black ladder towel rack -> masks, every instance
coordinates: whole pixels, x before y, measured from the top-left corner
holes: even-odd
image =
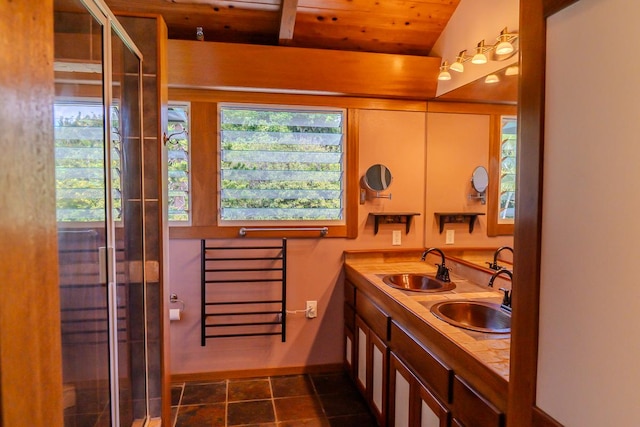
[[[208,338],[242,337],[272,335],[280,335],[283,343],[286,339],[286,270],[287,240],[283,237],[281,245],[224,247],[216,246],[207,243],[206,239],[201,239],[201,345],[205,346]]]

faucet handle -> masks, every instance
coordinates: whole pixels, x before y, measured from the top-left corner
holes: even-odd
[[[502,301],[502,306],[506,308],[511,309],[511,301],[512,291],[508,290],[505,288],[499,288],[499,290],[504,292],[503,303]]]
[[[449,274],[450,268],[445,266],[444,262],[441,264],[434,264],[438,267],[437,268],[436,278],[444,282],[450,282],[450,278]]]
[[[502,267],[496,262],[486,262],[491,270],[500,270]]]

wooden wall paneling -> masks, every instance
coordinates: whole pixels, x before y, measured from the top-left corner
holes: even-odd
[[[0,121],[2,128],[0,144],[4,152],[0,159],[0,174],[3,190],[0,194],[0,279],[3,295],[0,304],[0,426],[63,426],[59,291],[58,286],[57,237],[55,205],[53,112],[54,87],[53,82],[53,0],[40,1],[36,8],[31,0],[15,0],[10,2],[0,2],[0,91]]]
[[[213,89],[264,88],[274,91],[306,91],[310,93],[325,93],[350,96],[394,97],[416,99],[428,99],[435,96],[437,76],[440,64],[440,58],[358,52],[348,52],[302,48],[168,40],[168,51],[171,65],[169,69],[169,84],[175,87],[195,87]]]
[[[218,189],[217,175],[213,173],[203,173],[204,171],[216,169],[217,157],[217,103],[192,102],[191,107],[191,144],[192,192],[194,200],[211,200],[215,202]],[[192,206],[192,224],[195,228],[206,225],[217,224],[217,208],[215,203],[199,203]]]
[[[427,112],[427,101],[418,100],[367,98],[290,94],[278,94],[268,93],[213,90],[193,88],[187,88],[169,87],[169,97],[172,101],[227,102],[242,102],[262,104],[294,105],[370,109]]]

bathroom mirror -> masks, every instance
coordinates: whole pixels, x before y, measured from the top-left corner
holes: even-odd
[[[479,193],[483,193],[486,191],[488,184],[488,172],[483,166],[479,166],[473,171],[471,183],[475,191]]]
[[[364,204],[367,197],[367,191],[375,193],[374,198],[384,198],[391,199],[391,194],[385,195],[381,195],[380,192],[386,190],[391,185],[392,179],[392,175],[389,169],[384,164],[376,164],[368,168],[368,169],[361,179],[360,204]]]
[[[477,166],[474,170],[472,174],[471,182],[472,186],[476,193],[475,195],[473,194],[469,195],[469,199],[479,199],[482,204],[486,204],[486,191],[488,184],[488,173],[486,169],[482,166]]]
[[[386,190],[391,184],[392,180],[392,175],[389,169],[385,165],[381,164],[376,164],[370,167],[369,167],[366,173],[362,178],[362,183],[364,187],[371,191],[377,192]]]

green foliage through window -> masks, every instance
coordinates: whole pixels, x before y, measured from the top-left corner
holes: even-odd
[[[276,220],[299,221],[341,221],[344,217],[344,110],[313,110],[286,108],[268,108],[249,106],[226,105],[220,107],[220,191],[220,217],[222,221],[271,221]]]
[[[106,191],[104,117],[102,103],[55,103],[54,108],[55,161],[56,183],[56,204],[57,220],[61,222],[75,222],[104,221],[106,217]],[[118,109],[113,106],[111,117],[113,131],[111,147],[111,179],[113,214],[113,219],[117,221],[121,219],[121,189],[120,174],[121,168],[119,127]]]
[[[502,116],[501,150],[500,157],[501,161],[500,174],[500,202],[498,216],[499,214],[499,222],[513,222],[515,215],[516,174],[517,129],[517,119],[514,117]]]
[[[168,168],[168,219],[172,222],[188,222],[190,210],[189,149],[188,129],[189,129],[189,105],[171,104],[168,109],[168,121],[167,134],[170,138],[167,144]]]

